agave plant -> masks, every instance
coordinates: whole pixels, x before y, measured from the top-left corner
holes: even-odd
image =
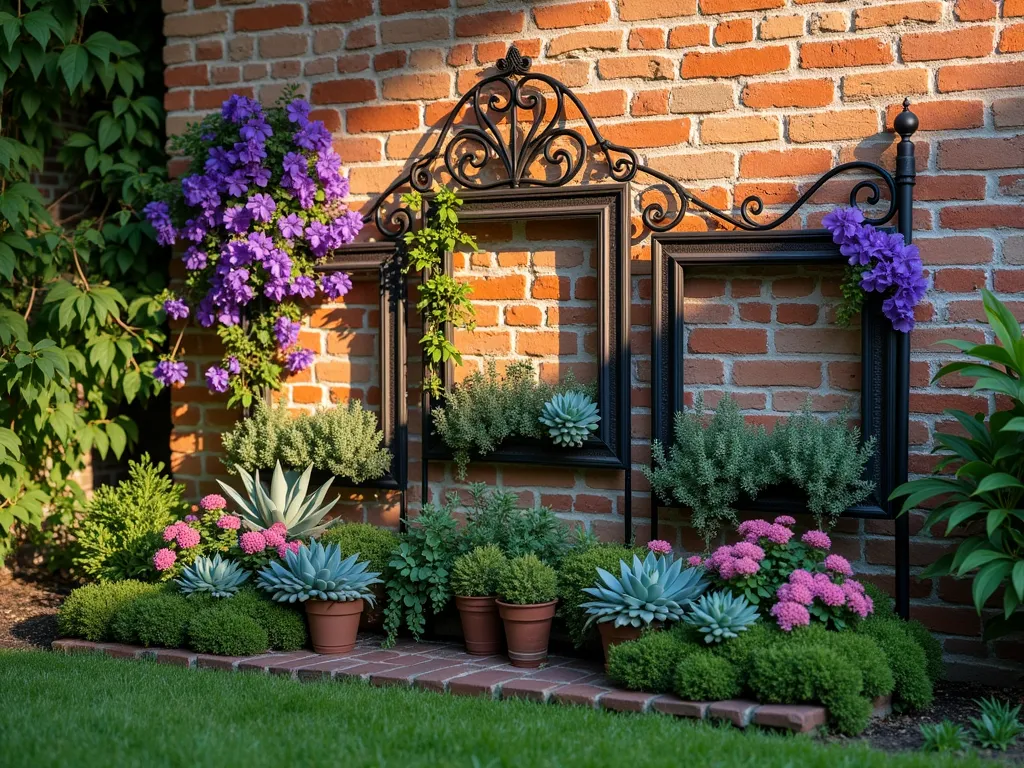
[[[310,477],[313,468],[312,464],[301,474],[283,471],[279,461],[275,467],[268,493],[261,481],[258,469],[253,476],[239,466],[238,471],[249,498],[246,498],[222,481],[217,480],[224,491],[238,507],[239,514],[247,527],[257,530],[266,529],[279,522],[285,525],[290,536],[294,538],[306,538],[316,536],[327,527],[319,524],[336,503],[336,499],[327,504],[323,503],[333,481],[329,479],[313,494],[307,495]]]
[[[581,605],[590,616],[587,625],[593,622],[613,622],[616,627],[626,626],[641,627],[656,621],[677,621],[682,619],[688,605],[702,594],[708,585],[697,568],[682,569],[682,560],[659,556],[652,552],[642,561],[634,554],[632,568],[624,561],[620,561],[620,578],[600,568],[596,569],[601,580],[593,587],[581,590],[598,599]]]
[[[575,391],[556,394],[544,406],[539,421],[549,428],[548,433],[556,445],[568,447],[580,447],[591,432],[596,431],[600,420],[597,405],[587,393]]]
[[[690,610],[683,618],[684,622],[698,629],[704,636],[705,644],[719,643],[724,640],[736,638],[739,632],[745,631],[759,619],[758,608],[752,605],[742,596],[735,596],[726,589],[709,594],[702,595],[699,600],[692,604]]]
[[[358,560],[358,554],[354,554],[342,561],[340,548],[335,544],[324,545],[314,540],[310,545],[301,545],[297,551],[286,551],[284,565],[275,560],[259,572],[257,585],[270,593],[273,600],[280,602],[303,602],[310,599],[343,602],[364,598],[372,605],[375,601],[369,589],[370,585],[382,583],[377,572],[367,572],[368,562]]]
[[[235,562],[227,559],[222,559],[218,553],[211,558],[203,556],[196,559],[193,564],[187,567],[180,578],[175,580],[181,592],[187,595],[206,592],[216,598],[232,597],[249,577],[249,573],[244,570]]]

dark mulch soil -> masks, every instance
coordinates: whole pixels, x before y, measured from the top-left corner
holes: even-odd
[[[57,636],[56,611],[68,591],[67,587],[41,577],[17,575],[6,569],[0,567],[0,648],[17,648],[48,647]]]

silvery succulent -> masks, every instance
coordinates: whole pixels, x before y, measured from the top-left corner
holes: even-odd
[[[580,447],[591,433],[597,430],[600,419],[597,405],[587,393],[575,391],[554,395],[544,406],[539,421],[549,428],[548,433],[556,445],[567,447]]]
[[[273,600],[280,602],[303,602],[309,599],[344,602],[363,598],[373,605],[374,599],[368,586],[380,583],[379,573],[367,571],[368,562],[359,560],[359,554],[354,554],[342,561],[340,548],[335,544],[324,545],[314,540],[310,545],[303,544],[295,551],[286,551],[284,563],[273,561],[259,572],[257,585],[270,593]]]
[[[758,620],[759,615],[757,607],[749,603],[744,596],[736,596],[726,590],[722,590],[701,596],[699,600],[692,604],[690,610],[683,618],[686,623],[698,629],[704,636],[705,643],[711,644],[738,637],[739,632],[745,631]]]
[[[590,616],[589,622],[613,622],[616,627],[627,626],[642,627],[657,621],[677,621],[682,619],[688,605],[702,594],[707,587],[701,571],[694,568],[682,569],[682,560],[659,556],[652,552],[642,561],[634,554],[632,568],[624,561],[620,561],[620,578],[601,568],[597,569],[599,580],[594,587],[581,590],[597,599],[580,605]]]
[[[222,559],[218,553],[211,558],[203,556],[198,558],[183,571],[181,578],[175,580],[181,592],[187,595],[195,593],[208,593],[214,598],[232,597],[249,577],[248,573],[235,562],[227,559]]]
[[[255,530],[267,529],[277,522],[284,524],[291,538],[305,538],[317,535],[327,527],[319,524],[336,503],[336,499],[327,504],[323,503],[333,481],[329,479],[313,494],[307,496],[312,464],[302,473],[284,472],[279,461],[275,467],[268,492],[260,480],[259,469],[253,476],[239,466],[238,471],[249,498],[245,497],[219,479],[218,484],[237,506],[239,514],[246,526]]]

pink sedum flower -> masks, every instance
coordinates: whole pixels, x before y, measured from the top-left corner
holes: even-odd
[[[755,544],[746,541],[735,544],[733,548],[733,552],[737,557],[746,558],[759,562],[764,559],[765,553],[763,549]]]
[[[282,535],[287,535],[287,528],[283,522],[278,521],[273,524],[267,529],[281,534]]]
[[[825,568],[835,573],[848,577],[853,575],[853,570],[848,560],[840,555],[836,554],[830,554],[825,558],[824,563]]]
[[[815,530],[810,530],[802,534],[801,541],[809,546],[819,549],[826,550],[831,549],[831,541],[828,535],[821,531]]]
[[[718,565],[718,571],[721,578],[725,580],[730,580],[736,575],[735,564],[737,562],[734,558],[720,562]]]
[[[226,508],[227,504],[226,499],[222,496],[218,494],[208,494],[201,499],[200,506],[207,511],[221,510]]]
[[[297,540],[280,544],[277,548],[278,557],[284,559],[287,552],[297,552],[301,546],[301,542]]]
[[[262,533],[257,531],[250,531],[242,534],[239,538],[239,545],[243,552],[250,555],[262,552],[266,549],[267,543]]]
[[[757,540],[768,535],[770,524],[766,521],[762,519],[755,519],[742,522],[737,528],[737,532],[749,542],[757,542]]]
[[[701,567],[703,564],[702,558],[698,555],[690,556],[686,561],[687,567]]]
[[[166,542],[170,542],[175,540],[177,536],[179,526],[184,524],[180,522],[176,522],[166,527],[163,532],[163,540]]]
[[[285,535],[272,527],[263,531],[262,534],[267,546],[271,548],[276,548],[285,544]]]
[[[184,549],[192,548],[196,546],[200,543],[201,537],[200,532],[186,525],[183,525],[178,528],[176,539],[179,546]]]
[[[177,559],[175,552],[167,548],[161,548],[154,554],[153,561],[154,566],[157,571],[165,571],[173,567]]]
[[[673,549],[672,545],[667,540],[650,540],[647,545],[649,551],[659,555],[664,555],[671,554]]]
[[[792,601],[805,606],[810,606],[814,600],[814,595],[809,588],[801,584],[790,584],[789,599]]]
[[[814,584],[814,578],[809,572],[803,569],[797,569],[790,573],[789,580],[789,584],[800,584],[810,589]]]
[[[776,619],[779,626],[783,631],[790,632],[794,627],[801,626],[807,626],[810,622],[810,615],[806,607],[795,602],[790,601],[778,602],[771,610],[771,613]]]
[[[241,521],[239,517],[225,514],[220,517],[216,522],[216,526],[221,529],[230,530],[238,530],[241,525]]]
[[[846,595],[841,586],[830,582],[817,585],[816,595],[826,605],[830,607],[838,607],[844,605],[846,601]]]
[[[772,524],[767,528],[766,537],[771,543],[778,545],[783,545],[787,544],[794,534],[790,529],[782,525],[776,524]]]
[[[775,518],[773,522],[778,525],[788,526],[792,526],[796,524],[796,520],[792,516],[786,515],[782,515]]]
[[[861,618],[865,618],[873,611],[873,606],[870,599],[865,595],[855,593],[847,595],[847,604],[851,611]]]
[[[733,564],[733,568],[736,574],[742,576],[750,576],[757,573],[760,569],[759,563],[748,557],[741,557],[734,560]]]

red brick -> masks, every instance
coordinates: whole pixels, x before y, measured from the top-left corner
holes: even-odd
[[[926,0],[917,2],[904,2],[858,8],[854,13],[854,28],[858,30],[887,26],[895,26],[908,22],[916,22],[933,23],[941,21],[942,15],[943,3],[936,0]]]
[[[997,15],[997,8],[994,0],[957,0],[954,9],[954,13],[958,21],[982,21],[995,19]]]
[[[765,354],[767,350],[767,336],[766,331],[758,329],[703,329],[699,328],[691,331],[688,337],[688,348],[690,352],[712,354]]]
[[[400,19],[383,21],[380,26],[382,41],[386,44],[397,44],[430,40],[444,40],[449,38],[449,22],[445,17],[435,16],[419,19]]]
[[[362,49],[374,46],[377,42],[376,29],[373,25],[369,25],[350,30],[347,35],[345,42],[345,47],[349,50]]]
[[[860,74],[851,74],[843,77],[843,97],[845,101],[859,101],[878,97],[911,95],[928,93],[931,74],[927,69],[909,69],[904,67],[896,70],[883,70]]]
[[[691,122],[687,119],[674,119],[635,121],[603,125],[601,130],[605,138],[615,143],[633,148],[672,146],[688,142]],[[665,103],[667,109],[667,93]]]
[[[788,107],[826,107],[834,101],[834,82],[826,79],[802,79],[781,82],[758,82],[748,84],[742,91],[741,99],[746,106],[757,109],[770,109]]]
[[[750,42],[753,40],[753,20],[749,18],[740,18],[721,22],[715,27],[714,36],[714,40],[717,45],[721,45]]]
[[[1007,53],[1024,51],[1024,24],[1017,24],[1003,29],[1000,35],[998,49],[1000,53]]]
[[[992,102],[992,110],[994,123],[997,128],[1002,128],[1019,127],[1024,126],[1024,98],[1006,98],[996,100]]]
[[[534,22],[539,29],[558,29],[599,24],[606,22],[610,19],[611,13],[607,0],[587,0],[583,2],[575,2],[534,8],[533,13]]]
[[[518,33],[523,30],[525,19],[523,12],[519,11],[495,11],[473,15],[459,16],[455,23],[455,33],[457,37],[493,36]]]
[[[893,63],[893,55],[890,45],[877,38],[857,38],[837,41],[810,42],[802,44],[800,48],[800,64],[802,68],[842,68]]]
[[[768,46],[757,48],[739,48],[721,51],[688,53],[684,57],[681,73],[684,78],[715,77],[732,77],[765,74],[788,69],[790,65],[790,49],[786,46]]]
[[[657,90],[655,91],[640,91],[634,97],[630,106],[630,114],[635,117],[641,117],[667,114],[669,109],[669,90]],[[633,143],[633,147],[638,146]]]
[[[346,127],[349,133],[382,132],[415,129],[419,124],[419,107],[412,105],[400,105],[396,104],[353,108],[346,111]]]
[[[1008,61],[1004,62],[961,65],[952,65],[941,67],[938,72],[937,82],[939,92],[951,92],[969,90],[982,90],[996,88],[1024,86],[1024,61]]]
[[[806,733],[825,725],[827,717],[827,710],[823,707],[804,705],[761,705],[754,713],[753,722],[759,726],[775,728],[781,728],[800,733]]]
[[[826,149],[811,149],[796,148],[784,150],[747,151],[740,159],[740,176],[750,178],[818,175],[827,171],[832,165],[832,153]]]
[[[600,77],[606,80],[611,79],[638,78],[650,80],[663,80],[674,79],[674,66],[671,60],[665,57],[649,55],[632,55],[634,56],[603,57],[598,60],[598,72]]]
[[[939,146],[939,167],[943,169],[970,170],[984,170],[998,168],[1014,168],[1024,165],[1024,135],[1005,138],[988,138],[954,139],[942,141]]]
[[[878,114],[872,109],[861,109],[859,110],[836,110],[820,113],[795,115],[790,118],[789,131],[790,140],[799,143],[862,138],[875,134],[878,130]]]
[[[956,230],[992,228],[1024,228],[1024,206],[1012,205],[978,205],[968,206],[945,207],[940,213],[940,222],[943,227]]]
[[[642,28],[634,28],[630,30],[627,45],[628,49],[633,50],[651,50],[664,48],[666,44],[666,30],[661,28],[647,27]],[[580,33],[586,35],[597,34],[595,33]]]
[[[765,10],[783,7],[785,0],[700,0],[700,10],[704,14],[732,13],[746,11]]]
[[[614,690],[602,697],[600,701],[601,707],[612,711],[627,712],[643,712],[647,711],[652,701],[656,698],[657,694],[629,691]]]
[[[371,101],[376,98],[376,86],[374,81],[366,79],[341,79],[343,80],[323,81],[313,84],[310,98],[311,104],[344,104]]]
[[[400,100],[439,99],[448,97],[451,90],[451,75],[445,72],[421,73],[396,75],[385,79],[382,84],[383,94],[385,99]]]
[[[979,128],[984,126],[984,103],[980,101],[945,100],[929,102],[914,102],[913,110],[920,120],[919,131]],[[887,130],[892,130],[893,120],[902,110],[902,106],[893,104],[887,108],[886,119]]]
[[[619,20],[627,22],[695,15],[697,8],[696,0],[618,0],[619,14]]]
[[[313,24],[344,23],[353,21],[370,16],[373,11],[372,0],[313,0],[309,6],[309,22]],[[410,0],[402,0],[407,3]]]
[[[674,27],[669,32],[667,44],[670,49],[675,49],[710,45],[711,28],[708,24],[690,24]]]
[[[218,109],[224,101],[234,94],[244,95],[252,98],[254,95],[251,87],[240,88],[236,86],[232,88],[226,88],[199,90],[194,91],[193,98],[193,105],[195,109],[200,110]]]
[[[381,0],[380,5],[380,10],[383,15],[392,15],[424,11],[445,10],[450,7],[450,0]]]
[[[188,86],[204,86],[208,84],[208,74],[207,65],[203,64],[192,64],[190,65],[171,67],[166,68],[164,72],[164,79],[165,85],[169,88]]]
[[[673,695],[663,695],[655,698],[651,703],[651,708],[660,713],[683,717],[695,718],[700,720],[704,719],[707,710],[710,705],[710,702],[692,702],[683,700]]]
[[[969,26],[946,32],[931,32],[907,34],[901,37],[901,53],[904,61],[927,61],[960,58],[979,58],[991,54],[994,48],[994,28],[989,26]]]
[[[705,144],[732,143],[743,143],[778,140],[780,136],[780,125],[777,117],[771,116],[751,116],[734,117],[705,117],[701,123],[701,141]]]
[[[986,237],[976,236],[943,236],[932,238],[915,238],[915,244],[920,248],[922,260],[925,265],[966,264],[983,264],[991,261],[994,253],[993,241]]]
[[[226,32],[228,25],[227,14],[221,10],[183,15],[165,15],[163,27],[164,34],[167,38],[180,37],[196,37]]]
[[[586,684],[569,684],[556,689],[551,694],[551,700],[559,704],[583,706],[592,708],[596,708],[602,696],[607,693],[608,689]]]
[[[548,44],[547,51],[547,57],[552,58],[572,52],[594,50],[617,51],[621,48],[622,40],[622,33],[613,30],[605,31],[571,32],[553,38]]]
[[[732,382],[739,386],[798,386],[815,388],[821,385],[822,378],[820,362],[770,361],[750,361],[743,360],[733,363]]]
[[[1024,0],[1004,0],[1002,14],[1004,18],[1016,17],[1020,17],[1024,16]]]
[[[234,16],[234,28],[235,32],[246,31],[256,31],[278,29],[284,27],[292,27],[302,25],[304,18],[304,10],[301,4],[281,4],[279,5],[262,5],[258,8],[236,10]]]
[[[749,724],[754,712],[757,708],[757,702],[742,700],[731,700],[711,703],[707,713],[708,718],[728,720],[737,727],[744,728]]]

